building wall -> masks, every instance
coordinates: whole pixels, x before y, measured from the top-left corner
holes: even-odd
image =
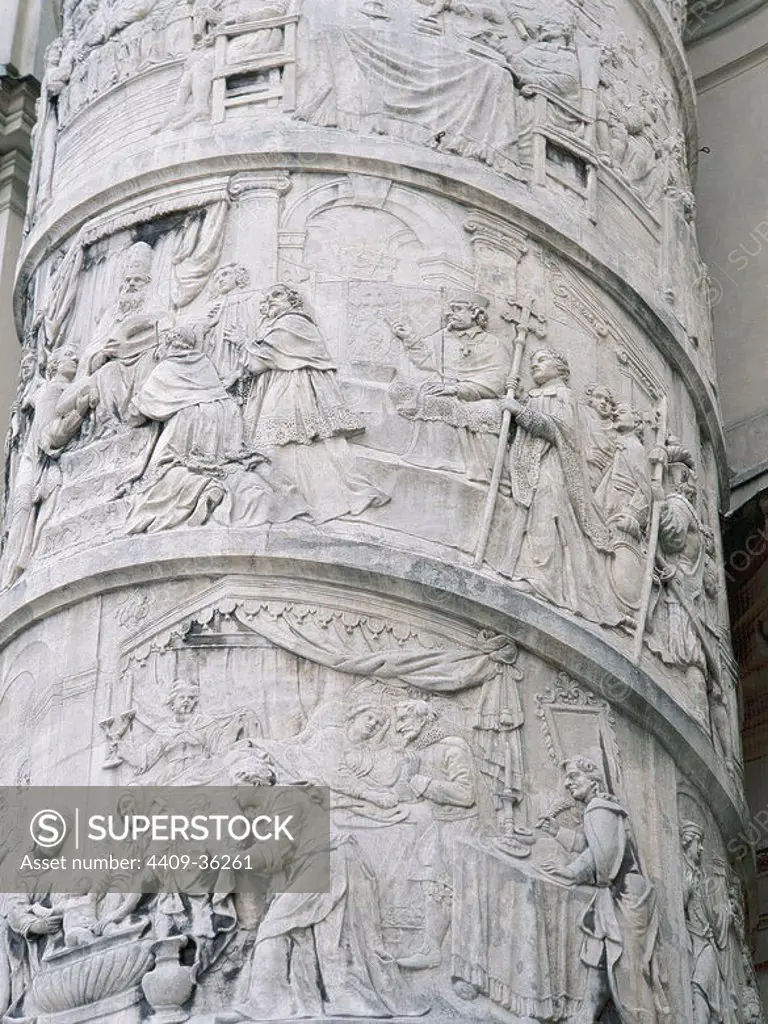
[[[19,342],[12,312],[12,293],[16,264],[22,242],[31,151],[31,135],[35,114],[35,103],[39,90],[38,84],[43,72],[43,51],[56,32],[52,0],[0,0],[0,407],[3,424],[15,393],[19,353]]]
[[[768,152],[768,7],[763,7],[707,35],[706,16],[697,27],[701,38],[689,45],[688,54],[696,85],[701,143],[697,177],[698,231],[702,256],[710,268],[718,378],[730,467],[733,472],[732,515],[726,522],[729,585],[734,642],[741,669],[744,704],[744,747],[747,799],[755,821],[752,839],[758,855],[759,924],[755,939],[755,956],[764,1004],[768,997],[768,837],[759,823],[768,804],[768,703],[768,660],[763,627],[768,616],[764,500],[768,452],[768,366],[764,325],[768,307],[768,180],[765,169]]]
[[[710,270],[714,312],[718,380],[731,468],[739,478],[751,474],[768,459],[768,390],[766,386],[763,324],[768,306],[768,180],[764,172],[768,146],[768,106],[765,101],[768,88],[768,6],[689,46],[688,53],[696,84],[700,126],[700,151],[696,189],[698,208],[698,231],[702,254]]]

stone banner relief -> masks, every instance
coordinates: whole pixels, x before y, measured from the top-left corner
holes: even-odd
[[[22,348],[18,388],[7,432],[0,588],[0,718],[11,741],[0,750],[0,783],[116,786],[134,808],[145,786],[238,786],[279,801],[279,785],[320,784],[332,792],[329,891],[251,896],[223,874],[216,892],[127,896],[114,889],[56,895],[48,877],[26,896],[4,896],[0,926],[0,1015],[7,1024],[141,1024],[374,1020],[537,1024],[758,1024],[763,1021],[749,964],[751,851],[732,843],[743,823],[738,675],[730,646],[719,516],[726,470],[714,382],[707,280],[696,246],[691,158],[698,148],[678,3],[628,0],[63,0],[41,96],[25,238],[14,300]]]

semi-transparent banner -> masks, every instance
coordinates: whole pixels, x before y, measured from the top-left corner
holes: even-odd
[[[329,890],[331,853],[334,845],[330,832],[330,794],[327,788],[312,786],[262,786],[224,787],[0,787],[0,893],[68,893],[86,900],[111,891],[132,894],[168,893],[214,895],[239,892],[280,893],[321,893]]]

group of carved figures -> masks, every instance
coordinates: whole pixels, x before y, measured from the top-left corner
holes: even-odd
[[[37,537],[55,503],[60,470],[56,460],[68,445],[96,442],[136,428],[145,427],[146,443],[136,462],[126,468],[119,492],[133,495],[127,530],[136,533],[205,523],[227,496],[229,520],[248,524],[285,521],[300,515],[321,522],[383,504],[389,498],[357,470],[346,439],[364,431],[364,421],[347,406],[336,379],[337,371],[318,328],[297,292],[283,284],[272,287],[259,307],[247,286],[247,270],[235,265],[221,267],[213,277],[213,303],[203,320],[162,329],[163,318],[170,325],[170,313],[152,306],[150,295],[152,249],[141,241],[129,249],[117,303],[102,315],[92,340],[79,355],[65,346],[48,354],[45,381],[37,378],[31,358],[24,358],[19,396],[13,411],[9,447],[13,481],[6,525],[5,584],[11,584],[27,565]]]
[[[690,938],[692,968],[693,1024],[713,1024],[717,1022],[743,1021],[747,1024],[762,1022],[764,1018],[752,960],[747,943],[743,893],[740,883],[733,878],[727,883],[725,897],[711,884],[713,877],[703,868],[704,830],[697,822],[682,822],[680,832],[684,861],[684,902],[686,923]],[[729,940],[733,934],[738,939],[734,947]]]
[[[365,432],[365,420],[346,402],[326,343],[302,296],[288,285],[276,284],[257,302],[245,267],[228,263],[212,274],[210,306],[196,320],[178,323],[152,300],[152,249],[142,241],[127,250],[117,303],[102,314],[91,340],[78,356],[66,342],[47,352],[45,379],[38,377],[38,355],[26,352],[8,440],[6,534],[2,581],[8,587],[24,572],[54,512],[63,483],[62,455],[140,429],[142,442],[135,459],[123,466],[113,499],[127,502],[127,531],[135,534],[214,522],[250,526],[302,518],[318,523],[381,508],[391,497],[360,468],[360,449],[347,441]],[[720,618],[714,536],[697,509],[697,471],[691,453],[650,416],[657,443],[643,444],[643,417],[601,385],[591,385],[580,402],[572,391],[567,357],[547,347],[534,350],[529,359],[533,387],[521,401],[518,368],[527,338],[546,336],[546,320],[534,309],[511,303],[505,316],[518,329],[514,346],[488,331],[489,303],[483,296],[456,293],[437,334],[421,339],[405,324],[392,324],[411,370],[393,381],[388,394],[397,414],[412,423],[411,442],[402,460],[429,470],[458,474],[487,491],[505,416],[512,422],[489,537],[478,557],[517,588],[595,623],[643,634],[645,644],[665,663],[685,671],[693,695],[709,693],[712,731],[723,756],[732,761],[733,748],[720,655]]]
[[[658,60],[651,58],[641,39],[635,45],[623,34],[607,37],[579,4],[550,0],[543,11],[525,0],[439,0],[386,4],[381,0],[366,0],[356,14],[330,0],[314,0],[300,9],[302,31],[311,47],[307,66],[301,68],[299,98],[295,116],[312,124],[394,135],[479,160],[521,178],[535,113],[532,102],[537,95],[555,103],[542,127],[561,138],[574,137],[574,159],[591,149],[596,159],[613,170],[652,211],[667,188],[690,194],[684,135],[675,118],[672,91],[658,79]],[[57,135],[81,107],[130,74],[173,59],[183,64],[176,96],[156,130],[174,130],[194,120],[210,119],[216,33],[240,23],[253,28],[234,37],[233,63],[286,50],[281,28],[258,29],[259,20],[273,23],[297,9],[289,0],[190,0],[186,2],[74,0],[63,5],[63,33],[48,50],[39,117],[36,163],[30,190],[32,209],[39,211],[51,198]]]
[[[646,873],[627,813],[606,782],[606,771],[590,756],[573,756],[563,765],[565,795],[542,816],[524,846],[490,837],[480,826],[480,785],[469,743],[442,727],[439,714],[427,699],[401,699],[389,707],[375,699],[353,699],[340,716],[319,716],[289,741],[260,737],[258,723],[245,713],[213,716],[200,711],[198,685],[181,678],[170,685],[167,720],[156,725],[147,745],[133,735],[135,713],[104,723],[110,743],[108,769],[129,766],[137,782],[183,785],[210,783],[262,788],[310,780],[331,787],[330,891],[313,894],[280,893],[267,899],[222,888],[215,896],[168,893],[154,896],[50,893],[43,875],[34,893],[8,898],[0,970],[0,1001],[10,1020],[35,1012],[34,994],[53,954],[77,950],[79,959],[100,956],[104,942],[153,940],[156,952],[170,941],[188,947],[192,980],[200,984],[222,972],[227,984],[220,997],[232,1006],[214,1018],[218,1023],[333,1017],[377,1018],[422,1016],[436,1009],[421,988],[411,984],[415,972],[449,971],[457,1008],[481,994],[498,999],[464,964],[483,957],[476,931],[456,933],[456,886],[471,887],[472,860],[460,863],[465,850],[506,862],[517,887],[550,885],[549,911],[574,888],[585,908],[568,943],[581,966],[582,991],[570,993],[567,1010],[536,1010],[536,1020],[593,1024],[612,1008],[620,1021],[661,1024],[677,1018],[669,1009],[657,888]],[[763,1021],[747,944],[740,882],[730,880],[726,905],[718,900],[702,863],[703,828],[687,821],[681,827],[685,915],[692,990],[695,1024],[759,1024]],[[422,946],[404,954],[389,952],[383,928],[382,843],[365,844],[363,833],[380,837],[410,818],[417,824],[406,857],[409,883],[422,889],[423,907]],[[277,874],[306,853],[301,847],[282,850],[285,861],[264,863],[264,875]],[[538,966],[509,959],[512,987]],[[540,934],[527,951],[549,942]],[[247,794],[237,799],[245,812],[249,806]],[[557,820],[567,812],[572,828]]]
[[[652,416],[657,443],[646,446],[644,417],[626,402],[617,402],[606,385],[591,384],[580,402],[570,386],[570,367],[563,353],[543,347],[529,357],[533,386],[524,402],[515,397],[521,383],[513,373],[514,355],[508,344],[488,331],[488,301],[481,296],[462,296],[450,304],[443,331],[420,339],[403,323],[393,326],[410,359],[423,373],[422,381],[396,380],[389,390],[397,411],[415,425],[406,461],[435,470],[462,471],[470,481],[489,484],[498,442],[500,413],[506,409],[515,424],[485,559],[516,587],[591,621],[605,625],[643,631],[645,644],[665,663],[683,668],[693,693],[709,692],[713,732],[722,755],[731,761],[733,748],[720,661],[720,619],[716,552],[713,532],[697,510],[697,472],[692,454]],[[547,323],[533,310],[514,305],[507,318],[524,327],[523,342],[528,334],[544,337]],[[654,582],[649,605],[642,606],[643,582],[652,571]],[[653,505],[658,509],[658,531],[651,531]]]

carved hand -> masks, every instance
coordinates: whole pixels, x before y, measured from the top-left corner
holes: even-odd
[[[438,396],[456,396],[458,393],[458,385],[438,381],[425,385],[423,390],[425,395]]]
[[[28,929],[29,933],[37,935],[48,935],[53,934],[60,930],[62,923],[62,916],[57,913],[51,913],[48,917],[37,919],[31,923]]]
[[[610,518],[610,524],[617,530],[628,534],[639,539],[640,532],[637,520],[627,513],[620,513]]]
[[[104,350],[94,356],[91,361],[91,372],[96,372],[108,362],[113,357],[105,350]]]
[[[414,334],[411,328],[399,322],[396,322],[391,324],[392,331],[395,337],[404,342],[409,342],[414,340]]]
[[[675,578],[677,574],[677,568],[670,564],[666,563],[662,566],[657,564],[656,573],[660,582],[665,583],[669,582]]]
[[[536,824],[536,828],[544,832],[553,837],[556,836],[559,829],[556,823],[552,818],[546,817],[542,817]]]
[[[418,755],[412,751],[407,751],[405,755],[401,777],[401,781],[408,782],[418,773],[420,765]]]
[[[553,877],[572,885],[575,884],[575,880],[568,874],[566,869],[561,868],[553,862],[549,861],[541,863],[541,870]]]
[[[501,403],[501,410],[510,412],[513,417],[517,417],[522,412],[524,408],[523,404],[519,402],[516,398],[510,396],[503,399]]]
[[[392,793],[385,791],[379,791],[371,790],[366,793],[366,797],[370,802],[379,807],[385,809],[390,809],[396,807],[399,801]]]
[[[668,461],[668,455],[666,449],[660,445],[654,445],[651,449],[648,457],[651,464],[660,464],[665,465]]]

